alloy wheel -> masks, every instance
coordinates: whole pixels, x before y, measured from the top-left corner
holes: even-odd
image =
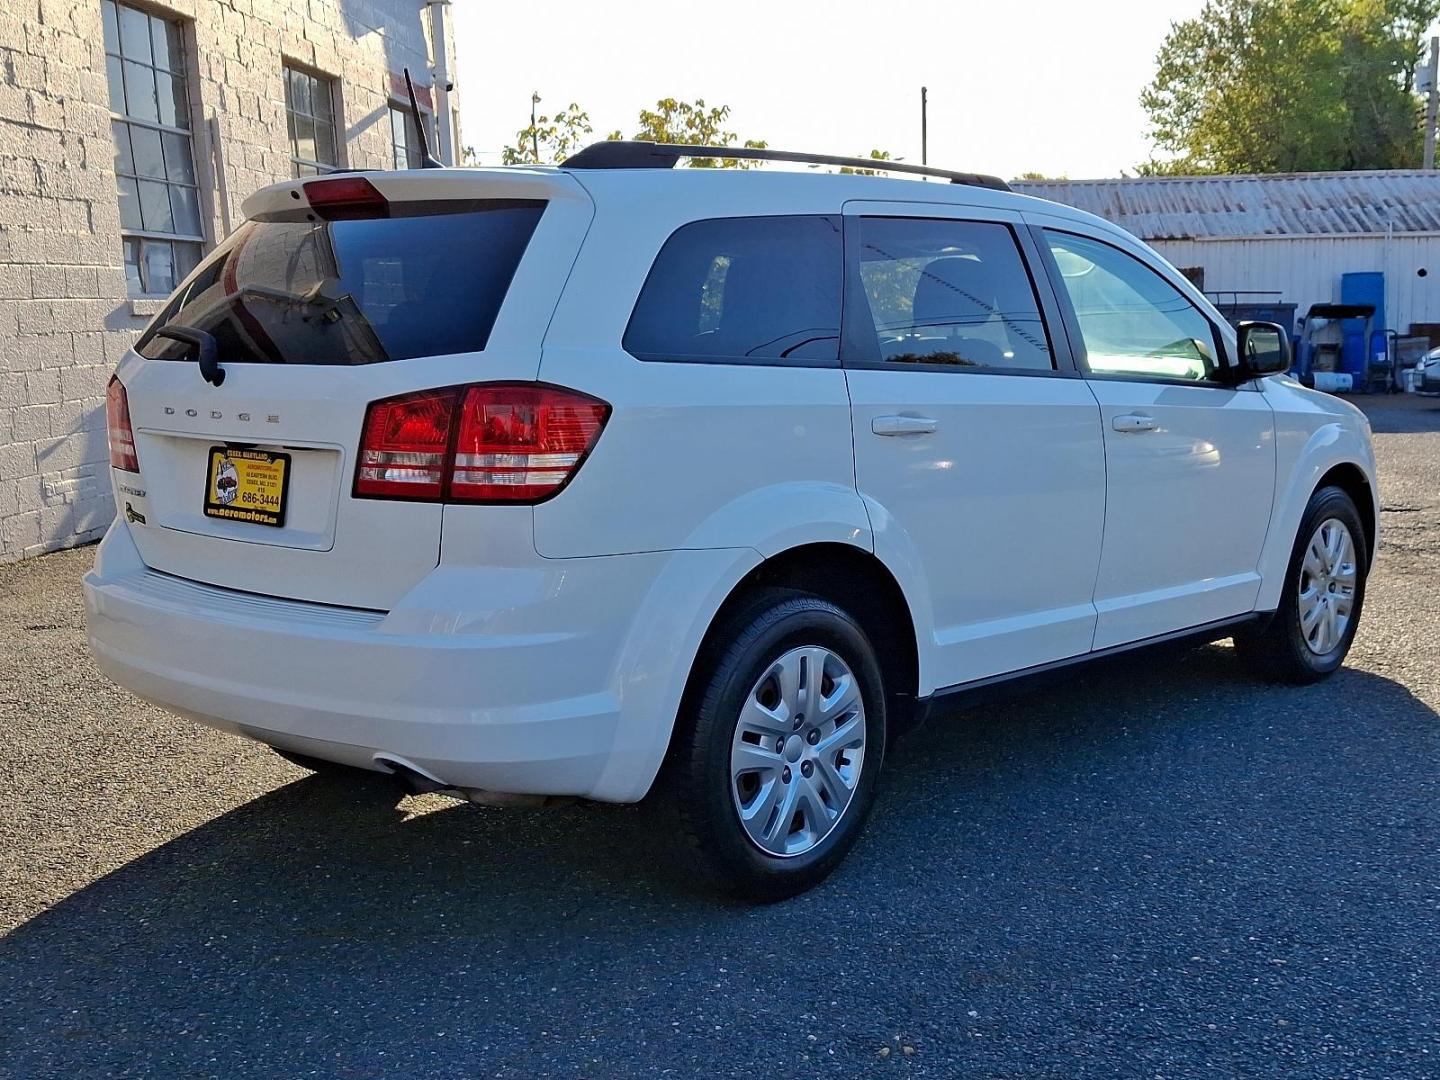
[[[1347,526],[1337,518],[1326,518],[1315,530],[1307,545],[1300,567],[1298,584],[1298,610],[1301,634],[1311,652],[1317,655],[1325,655],[1337,647],[1346,635],[1354,605],[1357,576],[1354,540]]]

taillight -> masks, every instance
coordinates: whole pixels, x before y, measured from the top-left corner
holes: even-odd
[[[302,185],[311,209],[324,220],[346,220],[388,217],[390,212],[388,199],[365,177],[338,177],[308,182]]]
[[[441,497],[447,469],[447,451],[450,441],[457,394],[453,387],[440,390],[416,393],[372,403],[367,410],[358,460],[354,491],[357,496],[435,500]]]
[[[139,468],[128,406],[128,399],[124,385],[113,375],[107,387],[106,410],[110,464],[112,468],[138,473]]]
[[[609,405],[577,392],[538,385],[481,385],[466,390],[461,407],[450,494],[457,501],[535,502],[554,494],[570,479],[596,440],[609,414]]]
[[[531,383],[500,383],[446,388],[373,402],[366,413],[354,487],[355,497],[423,499],[429,501],[509,503],[535,503],[554,495],[573,477],[598,438],[611,410],[609,404],[579,392]]]

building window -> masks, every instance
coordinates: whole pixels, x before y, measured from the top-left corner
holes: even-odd
[[[334,115],[333,82],[327,79],[287,66],[284,70],[287,123],[291,149],[292,175],[297,177],[331,172],[339,166]]]
[[[419,168],[423,166],[422,151],[415,131],[412,111],[407,107],[392,104],[389,109],[393,155],[393,168],[398,169]],[[425,126],[428,139],[431,131],[426,114],[421,113],[421,121]]]
[[[183,38],[180,24],[112,0],[101,0],[124,262],[131,294],[169,294],[198,262],[204,242],[191,136]]]

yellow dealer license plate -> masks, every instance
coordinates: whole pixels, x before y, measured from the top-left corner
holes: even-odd
[[[282,453],[214,446],[210,448],[204,508],[204,515],[276,527],[283,526],[287,499],[290,455]]]

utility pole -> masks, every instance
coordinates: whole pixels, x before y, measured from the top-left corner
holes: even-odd
[[[1435,161],[1437,126],[1437,104],[1440,104],[1440,36],[1431,37],[1429,60],[1425,70],[1427,78],[1427,102],[1424,135],[1424,145],[1423,168],[1430,170],[1435,169]]]
[[[532,135],[532,154],[535,164],[540,164],[538,148],[538,132],[536,128],[536,107],[541,100],[537,90],[532,92],[531,126],[530,124]]]
[[[928,164],[928,92],[926,87],[922,86],[921,91],[921,151],[922,165]]]

